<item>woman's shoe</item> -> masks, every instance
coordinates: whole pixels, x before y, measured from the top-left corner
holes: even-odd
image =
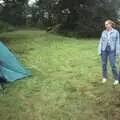
[[[105,78],[104,78],[102,79],[102,83],[104,83],[108,80]]]
[[[114,85],[118,85],[119,83],[118,79],[117,81],[116,79],[113,84]]]

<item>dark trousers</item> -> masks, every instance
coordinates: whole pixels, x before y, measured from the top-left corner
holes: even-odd
[[[119,80],[118,75],[117,69],[116,66],[116,56],[115,51],[111,51],[110,47],[108,45],[105,50],[106,51],[102,51],[101,54],[102,66],[102,70],[103,78],[107,78],[107,67],[108,57],[109,59],[109,60],[111,67],[113,75],[115,80]]]

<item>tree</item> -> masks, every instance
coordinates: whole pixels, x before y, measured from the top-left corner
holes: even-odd
[[[118,2],[119,0],[112,1],[112,0],[92,0],[76,0],[72,1],[68,0],[60,0],[54,5],[53,9],[55,16],[57,20],[56,24],[60,24],[60,30],[66,30],[73,31],[79,34],[86,35],[95,35],[95,34],[100,32],[103,28],[103,24],[106,19],[117,19]]]
[[[24,12],[25,8],[24,10],[26,3],[27,5],[28,0],[4,0],[4,3],[2,11],[0,15],[0,19],[8,23],[15,25],[20,25],[24,24],[24,19],[25,21],[24,16]]]

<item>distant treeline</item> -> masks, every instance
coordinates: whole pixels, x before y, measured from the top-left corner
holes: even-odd
[[[0,29],[2,29],[6,30],[8,25],[12,30],[14,28],[11,26],[18,27],[33,27],[44,28],[48,31],[59,33],[70,36],[97,36],[103,28],[104,26],[104,21],[107,19],[113,19],[111,20],[117,21],[120,2],[119,0],[68,0],[38,0],[37,2],[30,6],[28,4],[28,0],[4,0],[4,1],[0,6],[0,21],[1,19],[0,25]]]

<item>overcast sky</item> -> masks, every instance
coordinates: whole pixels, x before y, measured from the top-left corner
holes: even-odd
[[[3,0],[0,0],[0,3],[3,3]]]
[[[38,0],[29,0],[28,4],[31,5],[36,1]],[[3,0],[0,0],[0,3],[3,3]]]
[[[28,4],[31,5],[37,1],[38,0],[29,0]]]

